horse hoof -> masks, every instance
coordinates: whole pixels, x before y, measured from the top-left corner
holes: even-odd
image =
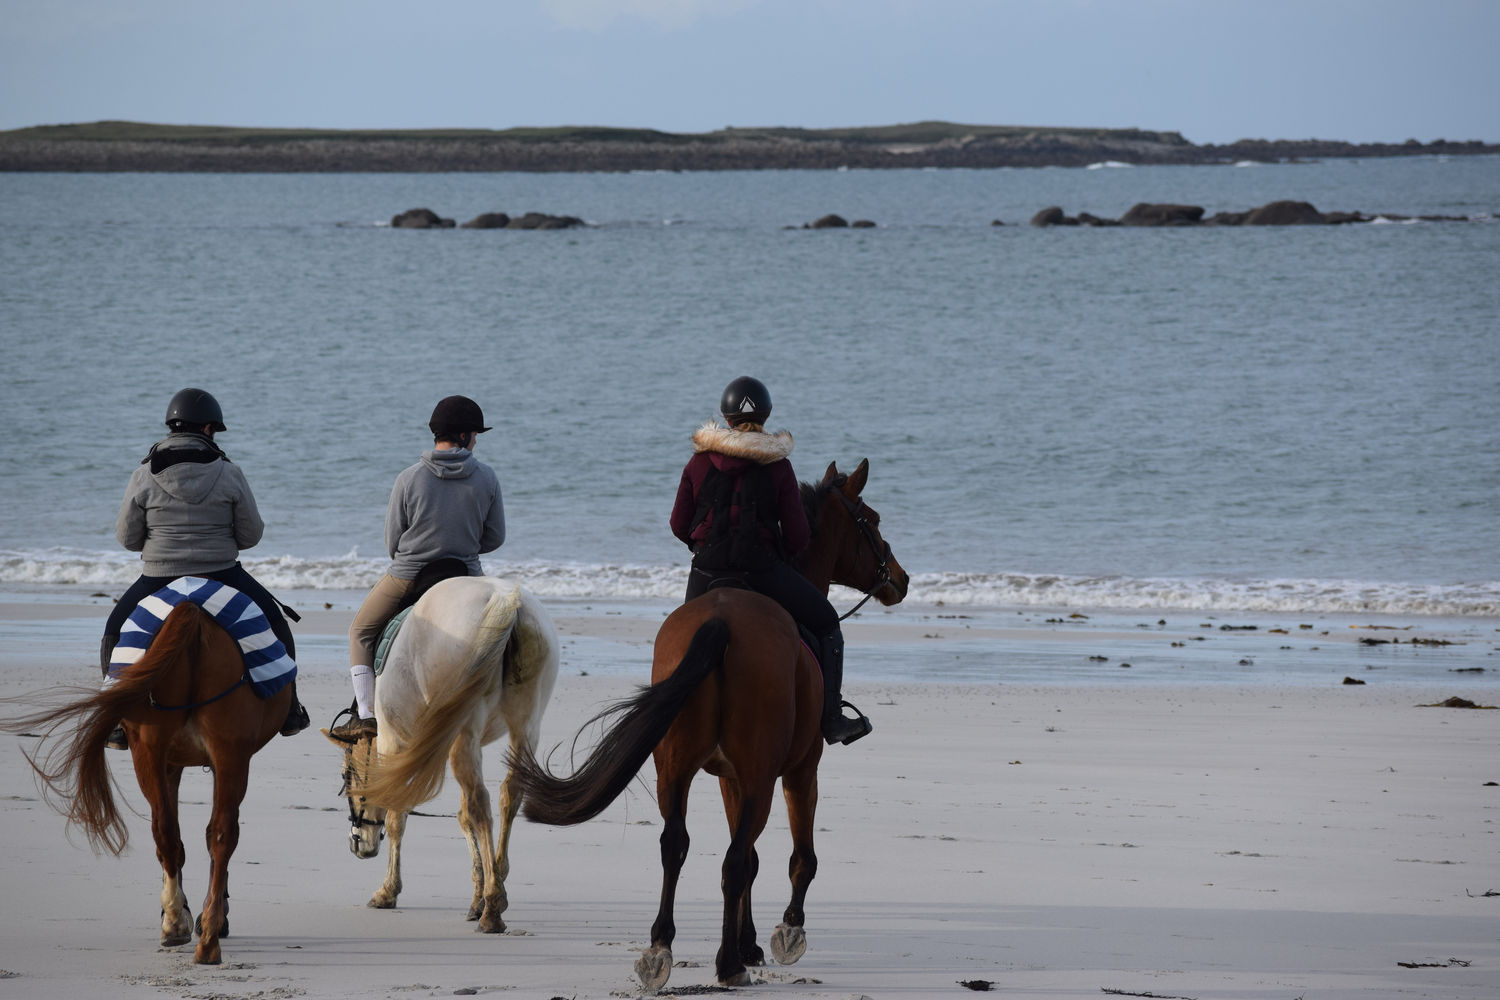
[[[717,981],[717,985],[724,988],[743,987],[751,985],[752,981],[748,970],[742,969],[738,973],[727,976],[719,977]]]
[[[503,934],[506,930],[506,926],[502,919],[496,918],[492,920],[487,916],[480,920],[476,930],[481,933],[498,934]]]
[[[780,965],[794,965],[805,953],[807,945],[805,930],[800,926],[792,926],[785,924],[779,924],[773,933],[770,942],[773,955]]]
[[[164,933],[160,940],[160,947],[175,947],[190,943],[193,935],[177,933],[168,934]]]
[[[664,946],[654,945],[642,952],[634,965],[634,971],[645,989],[653,992],[665,985],[670,975],[673,962],[670,950]]]
[[[217,965],[222,963],[221,950],[216,940],[209,946],[207,941],[200,939],[200,943],[194,957],[194,964]]]
[[[383,909],[393,909],[396,905],[396,899],[379,894],[376,894],[366,904],[368,908]]]

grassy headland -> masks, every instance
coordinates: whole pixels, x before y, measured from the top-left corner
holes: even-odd
[[[1178,133],[1140,130],[973,125],[939,122],[840,129],[729,128],[707,133],[671,133],[648,129],[561,126],[504,129],[356,130],[242,128],[103,121],[93,123],[39,126],[0,132],[0,171],[313,172],[587,171],[1052,166],[1079,166],[1110,160],[1138,164],[1183,164],[1363,156],[1498,153],[1500,146],[1478,142],[1355,144],[1332,140],[1243,140],[1227,145],[1194,145]]]

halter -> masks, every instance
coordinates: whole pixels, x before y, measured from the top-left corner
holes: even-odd
[[[856,548],[856,557],[865,541],[878,555],[879,562],[875,582],[863,592],[864,596],[856,605],[837,619],[841,622],[853,615],[873,597],[874,593],[891,582],[889,563],[891,555],[891,546],[880,537],[867,516],[868,509],[861,497],[853,503],[840,491],[837,495],[854,522],[859,533]]]

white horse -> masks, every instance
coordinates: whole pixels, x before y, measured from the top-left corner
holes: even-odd
[[[380,839],[389,835],[390,849],[385,880],[369,901],[370,908],[393,908],[401,890],[400,851],[408,813],[440,792],[447,759],[463,792],[457,819],[471,850],[474,894],[466,919],[479,921],[480,932],[504,933],[509,840],[522,795],[512,773],[500,785],[500,829],[497,853],[491,806],[481,771],[482,747],[508,733],[512,755],[535,750],[542,716],[556,680],[560,649],[552,622],[535,597],[512,581],[473,576],[452,578],[436,584],[415,604],[392,644],[376,688],[377,737],[348,740],[324,734],[344,751],[344,789],[350,807],[352,853],[364,859],[378,855]]]

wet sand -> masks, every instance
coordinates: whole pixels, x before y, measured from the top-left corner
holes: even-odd
[[[808,952],[796,966],[754,969],[758,995],[907,1000],[968,993],[960,983],[986,981],[1005,996],[1073,1000],[1111,993],[1202,998],[1495,997],[1500,984],[1500,711],[1417,707],[1455,692],[1447,667],[1425,680],[1343,685],[1336,676],[1365,656],[1354,629],[1328,627],[1329,683],[1140,683],[1117,665],[1121,645],[1141,640],[1133,623],[1007,629],[934,610],[924,618],[851,623],[850,662],[921,662],[956,642],[1021,659],[1037,643],[1068,643],[1107,658],[1129,683],[931,683],[858,679],[846,691],[876,722],[871,738],[824,754],[817,828],[821,868],[808,897]],[[637,996],[631,963],[647,941],[661,883],[651,769],[599,819],[568,829],[519,823],[513,839],[506,936],[479,935],[463,919],[471,889],[453,782],[408,825],[401,906],[389,912],[364,907],[386,865],[349,854],[337,751],[314,732],[275,741],[256,757],[231,876],[231,928],[221,967],[192,966],[190,947],[158,949],[158,871],[146,819],[130,817],[131,846],[123,858],[96,857],[41,800],[21,754],[35,739],[0,736],[0,886],[0,997],[393,997],[497,994],[520,998]],[[563,670],[544,724],[544,746],[565,742],[603,703],[628,693],[646,662],[659,612],[574,603],[554,609],[564,644]],[[95,680],[86,639],[102,620],[107,603],[34,597],[0,601],[0,697]],[[697,783],[690,811],[691,850],[678,893],[676,967],[664,995],[710,986],[720,918],[719,866],[727,834],[712,778]],[[350,699],[342,649],[347,608],[309,611],[299,627],[302,695],[320,725]],[[779,805],[761,841],[755,912],[763,946],[786,903],[789,838]],[[192,772],[183,781],[187,892],[196,914],[208,873],[202,838],[211,778]],[[1262,629],[1232,647],[1271,656],[1285,640]],[[124,755],[110,755],[127,800],[144,812]],[[1496,703],[1491,679],[1473,684],[1476,699]],[[493,792],[501,750],[485,755]]]

